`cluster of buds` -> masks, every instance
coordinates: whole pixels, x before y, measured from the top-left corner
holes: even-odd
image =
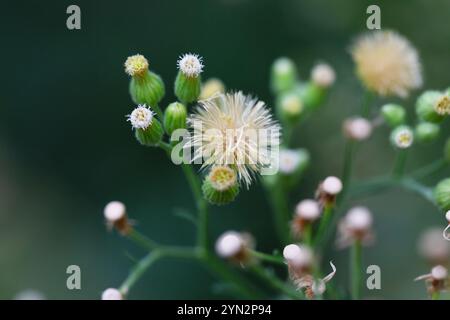
[[[128,219],[126,212],[126,207],[122,202],[116,201],[112,201],[107,204],[104,209],[104,215],[108,229],[111,230],[114,228],[122,235],[128,235],[132,229],[132,225]]]
[[[216,241],[215,248],[217,255],[221,257],[241,266],[245,266],[250,264],[254,262],[251,251],[254,247],[254,239],[250,234],[245,232],[227,231],[220,236]]]
[[[326,289],[326,283],[330,281],[334,276],[336,272],[336,268],[331,261],[330,264],[332,268],[332,272],[323,278],[319,279],[315,279],[313,275],[314,261],[314,257],[311,249],[305,246],[301,246],[296,244],[288,244],[283,251],[283,256],[288,267],[289,275],[292,282],[294,283],[298,290],[303,290],[308,299],[312,299],[323,294]]]
[[[368,245],[372,243],[374,239],[374,236],[372,230],[373,220],[371,212],[367,208],[363,207],[355,207],[350,209],[346,215],[339,224],[338,229],[339,233],[339,237],[337,241],[337,245],[340,249],[348,246],[357,241],[365,245]]]
[[[435,293],[439,293],[443,291],[447,291],[450,286],[450,281],[447,268],[441,265],[437,265],[431,269],[430,273],[422,275],[416,278],[415,277],[415,281],[425,280],[427,288],[428,292],[432,297]]]

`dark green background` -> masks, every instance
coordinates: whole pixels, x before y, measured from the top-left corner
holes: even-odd
[[[343,142],[340,131],[342,119],[357,112],[362,90],[354,76],[348,49],[352,39],[365,29],[366,7],[374,1],[348,0],[270,1],[266,0],[154,1],[65,1],[4,1],[1,5],[0,23],[2,64],[0,100],[0,298],[9,299],[25,288],[36,288],[50,298],[98,298],[104,288],[120,285],[132,264],[130,257],[139,258],[144,252],[114,234],[108,234],[104,226],[102,212],[105,202],[118,199],[126,203],[131,216],[138,221],[138,227],[154,239],[169,244],[191,244],[195,236],[190,224],[173,216],[174,208],[193,208],[190,193],[179,169],[170,164],[161,150],[139,147],[124,116],[134,108],[127,93],[128,79],[123,70],[123,61],[131,54],[142,53],[149,59],[150,67],[163,77],[168,91],[163,104],[173,101],[172,82],[176,74],[176,58],[187,51],[203,55],[206,66],[204,77],[220,77],[229,88],[255,94],[272,105],[268,82],[270,64],[277,56],[286,55],[297,61],[301,77],[308,78],[311,66],[322,59],[335,66],[338,79],[326,105],[296,134],[296,143],[309,149],[313,158],[313,165],[296,192],[295,201],[311,196],[318,181],[329,174],[341,175]],[[379,264],[382,269],[382,291],[367,292],[365,296],[383,298],[426,298],[423,284],[411,282],[414,277],[429,270],[416,253],[418,234],[431,225],[444,226],[444,220],[437,210],[413,194],[395,190],[386,194],[365,199],[356,204],[367,204],[374,212],[378,242],[366,251],[365,264]],[[423,63],[426,88],[444,89],[450,85],[450,0],[391,0],[377,2],[382,7],[382,27],[395,29],[409,38],[419,50]],[[199,265],[179,260],[164,260],[156,264],[135,287],[129,298],[222,298],[210,276]],[[248,230],[254,234],[260,249],[268,251],[277,246],[269,208],[260,185],[255,185],[230,206],[213,212],[214,236],[227,229]],[[387,130],[383,128],[360,149],[355,166],[357,176],[366,177],[391,171],[394,154],[387,140]],[[446,127],[439,142],[429,146],[414,148],[408,163],[410,168],[428,163],[440,155],[443,143],[449,132]],[[66,27],[66,7],[77,3],[82,9],[82,31],[69,31]],[[347,286],[347,252],[334,250],[329,254],[338,267],[337,286]],[[82,268],[82,291],[66,290],[66,266],[76,264]],[[412,116],[414,99],[409,99],[405,103]],[[430,177],[429,181],[432,185],[440,177]]]

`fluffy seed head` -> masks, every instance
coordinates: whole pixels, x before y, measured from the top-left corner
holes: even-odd
[[[193,131],[187,146],[194,147],[193,163],[202,163],[202,168],[218,165],[231,165],[237,172],[239,181],[243,182],[249,187],[253,175],[260,172],[264,168],[269,166],[273,157],[273,149],[279,147],[280,133],[280,127],[273,119],[270,111],[266,108],[265,103],[244,95],[240,92],[230,94],[219,94],[210,99],[201,101],[195,113],[190,116],[188,122]]]
[[[204,66],[202,62],[203,58],[196,54],[187,53],[179,57],[178,63],[178,67],[179,69],[185,76],[190,77],[197,77],[202,73]]]
[[[357,231],[365,231],[371,228],[373,220],[371,212],[367,208],[363,207],[355,207],[350,209],[345,218],[346,225],[350,230]]]
[[[331,195],[335,195],[341,192],[341,191],[343,187],[341,180],[339,178],[332,176],[328,177],[322,182],[322,190],[326,193]]]
[[[447,278],[448,276],[448,271],[444,266],[440,265],[433,267],[431,271],[431,275],[434,279],[439,280],[443,280]]]
[[[350,118],[352,119],[347,119],[344,123],[344,127],[343,127],[345,135],[349,138],[352,139],[359,141],[365,140],[370,137],[370,136],[372,132],[372,126],[371,122],[364,118]]]
[[[351,49],[352,57],[356,64],[358,76],[367,88],[374,91],[382,96],[393,96],[406,97],[411,90],[418,88],[422,85],[421,65],[417,51],[406,38],[392,31],[379,31],[362,36],[358,39]]]
[[[309,221],[313,221],[320,217],[321,211],[319,205],[316,201],[308,199],[306,199],[297,204],[296,209],[296,215],[303,219],[304,220]]]
[[[396,147],[403,149],[405,149],[411,146],[413,142],[414,138],[413,132],[409,127],[403,126],[404,127],[399,127],[395,129],[392,133],[392,141]]]
[[[121,202],[117,201],[112,201],[107,204],[104,209],[104,216],[106,220],[110,222],[114,222],[119,220],[123,218],[126,214],[126,209],[125,205]]]
[[[138,55],[129,56],[125,62],[125,72],[131,76],[140,75],[144,74],[148,69],[149,65],[149,64],[147,60],[143,55],[137,54]]]
[[[114,288],[109,288],[102,292],[102,300],[123,300],[123,296],[120,291]]]
[[[334,83],[335,79],[336,78],[334,69],[329,65],[328,64],[320,63],[322,64],[318,64],[312,69],[311,76],[312,81],[318,86],[326,88],[330,86]]]
[[[146,107],[146,105],[139,105],[138,107],[133,110],[131,114],[127,116],[128,118],[127,120],[131,122],[132,127],[136,129],[145,129],[151,124],[153,119],[154,113],[151,109]]]
[[[237,184],[237,177],[236,172],[232,169],[226,166],[214,166],[211,170],[208,176],[209,181],[210,181],[213,188],[218,191],[223,191],[227,190],[233,186]]]
[[[244,241],[240,233],[233,231],[228,231],[221,235],[218,239],[216,243],[216,251],[218,255],[224,258],[230,258],[238,254],[242,249],[244,245]]]

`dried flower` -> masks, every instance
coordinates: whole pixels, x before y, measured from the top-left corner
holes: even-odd
[[[310,225],[320,217],[321,213],[321,209],[319,204],[316,200],[306,199],[298,203],[295,210],[295,214],[293,219],[291,222],[291,226],[292,234],[296,237],[303,235],[306,227]]]
[[[319,185],[316,192],[316,197],[321,207],[331,206],[335,204],[336,197],[343,189],[342,181],[338,178],[334,176],[329,176],[322,181]]]
[[[217,240],[215,245],[216,253],[221,257],[229,260],[242,266],[251,262],[252,260],[249,250],[254,247],[254,243],[253,239],[250,234],[246,233],[242,233],[234,231],[227,231],[220,236]]]
[[[338,228],[339,236],[337,243],[338,247],[342,248],[346,247],[350,245],[355,241],[359,241],[363,244],[367,245],[372,243],[373,239],[372,227],[373,221],[372,214],[367,208],[363,207],[355,207],[350,209],[346,215],[341,221]]]
[[[240,92],[232,94],[221,94],[207,100],[200,101],[200,105],[188,121],[193,131],[189,145],[195,147],[193,163],[204,160],[202,168],[217,165],[230,165],[235,169],[238,175],[238,180],[245,183],[248,188],[252,181],[252,176],[271,164],[272,149],[279,147],[280,127],[273,119],[264,102],[246,96]]]
[[[422,84],[421,66],[418,54],[416,50],[405,37],[391,31],[378,31],[363,36],[358,39],[351,49],[351,53],[357,68],[357,74],[366,87],[382,96],[389,96],[393,95],[406,98],[411,90],[419,88]]]
[[[104,209],[104,216],[106,220],[107,225],[109,229],[116,228],[119,233],[123,235],[127,235],[131,230],[131,226],[128,220],[126,212],[126,207],[122,202],[116,201],[112,201],[107,204]]]
[[[120,291],[114,288],[109,288],[104,291],[103,291],[101,299],[104,300],[124,300],[124,297]]]
[[[449,286],[448,269],[441,265],[437,265],[431,269],[430,273],[419,276],[413,280],[416,281],[425,280],[429,294],[432,295],[439,292],[448,290]]]
[[[330,281],[334,276],[336,272],[336,268],[330,260],[331,269],[332,267],[332,272],[328,274],[328,275],[321,279],[316,279],[311,275],[306,275],[295,280],[294,282],[298,289],[305,289],[305,294],[308,299],[312,299],[323,294],[326,290],[326,283]]]
[[[365,140],[369,138],[372,132],[373,127],[370,121],[364,118],[357,117],[348,119],[344,123],[343,128],[344,134],[347,138],[359,141]]]

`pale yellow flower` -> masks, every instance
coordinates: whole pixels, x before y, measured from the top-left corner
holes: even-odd
[[[391,31],[378,31],[359,38],[351,49],[351,53],[356,65],[358,75],[360,79],[369,90],[373,91],[382,96],[393,96],[406,97],[411,90],[419,88],[422,84],[421,66],[418,54],[416,50],[405,37]]]

